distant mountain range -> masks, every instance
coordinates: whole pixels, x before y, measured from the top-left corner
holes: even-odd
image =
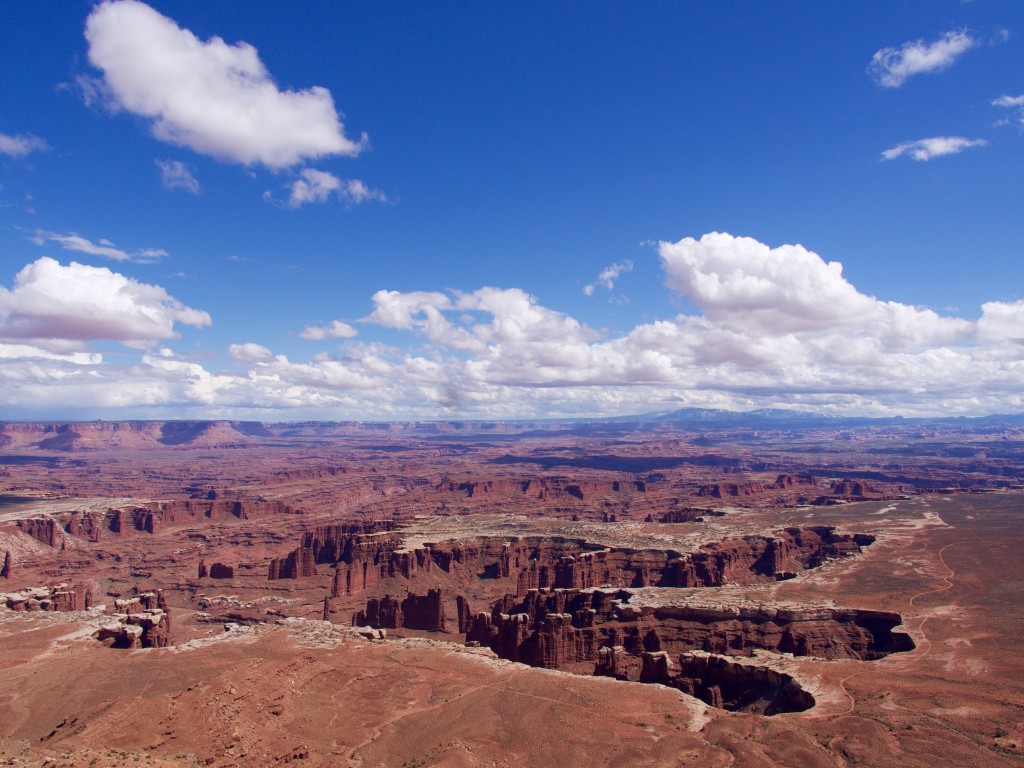
[[[607,436],[636,431],[658,432],[675,429],[704,432],[741,430],[792,431],[884,427],[954,428],[985,430],[1024,426],[1024,414],[1008,414],[973,417],[907,418],[898,416],[881,418],[836,416],[782,409],[762,409],[744,412],[710,409],[690,408],[611,418],[493,421],[450,420],[444,421],[372,422],[347,421],[329,422],[269,423],[209,420],[56,422],[0,422],[0,449],[9,452],[23,449],[64,452],[105,449],[236,448],[276,439],[303,438],[363,438],[386,442],[389,437],[461,440],[514,440],[526,437],[559,434],[583,436]]]

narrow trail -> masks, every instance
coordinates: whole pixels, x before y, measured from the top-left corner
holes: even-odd
[[[952,547],[971,543],[972,538],[979,546],[986,546],[983,540],[969,528],[972,523],[994,510],[1000,508],[1013,501],[1014,497],[1008,496],[984,510],[977,510],[974,517],[966,520],[955,529],[970,536],[947,544],[937,552],[938,559],[947,574],[938,577],[945,583],[936,588],[921,591],[911,596],[908,601],[908,605],[913,608],[918,608],[917,601],[927,596],[940,594],[951,590],[956,582],[957,573],[945,559],[945,553]],[[921,638],[919,649],[924,645],[924,652],[911,654],[906,658],[888,657],[887,661],[891,661],[893,671],[903,671],[917,665],[933,651],[934,643],[925,631],[925,625],[934,615],[922,615],[915,631]],[[831,717],[844,717],[854,713],[857,701],[847,687],[846,683],[867,670],[860,670],[845,676],[838,683],[840,689],[849,701],[846,711],[834,715],[823,714],[809,716],[814,718]]]

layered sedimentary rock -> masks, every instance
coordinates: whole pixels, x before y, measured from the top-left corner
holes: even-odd
[[[807,607],[771,608],[760,606],[631,606],[629,591],[600,589],[531,590],[522,598],[507,596],[494,605],[491,612],[474,615],[466,640],[488,646],[503,658],[545,668],[572,668],[580,672],[579,664],[598,664],[600,648],[623,647],[636,667],[643,652],[666,651],[673,654],[697,649],[715,654],[747,656],[757,649],[829,659],[853,658],[870,660],[915,647],[907,634],[894,630],[903,622],[899,614],[866,610]],[[636,677],[625,672],[626,659],[620,661],[620,673],[630,680]]]
[[[92,596],[91,589],[85,585],[65,583],[47,587],[38,587],[7,594],[0,594],[0,606],[13,611],[86,611],[92,606]]]
[[[95,635],[96,639],[114,648],[157,648],[169,646],[171,642],[172,621],[170,611],[161,591],[138,594],[130,598],[115,600],[112,622],[100,628]]]
[[[281,502],[262,499],[212,499],[208,498],[152,502],[120,508],[113,508],[101,511],[94,510],[65,512],[54,516],[67,534],[92,541],[99,541],[106,535],[121,535],[132,532],[154,533],[164,527],[193,523],[202,520],[220,521],[231,519],[249,520],[294,513],[290,506]]]
[[[373,598],[368,601],[366,609],[357,613],[353,618],[353,625],[395,629],[402,628],[432,631],[445,631],[445,613],[441,591],[433,588],[425,595],[408,594],[401,602],[387,594],[381,599]]]
[[[268,569],[268,579],[293,579],[316,574],[315,564],[338,565],[340,574],[343,566],[381,564],[385,558],[401,546],[398,537],[385,535],[395,527],[389,520],[364,524],[359,523],[339,525],[319,526],[305,534],[300,545],[285,557],[272,560]],[[342,588],[340,593],[336,575],[333,595],[352,593]]]
[[[258,422],[197,421],[95,421],[93,422],[0,424],[0,442],[19,448],[35,448],[48,451],[80,451],[110,449],[199,448],[227,448],[244,446],[253,442],[253,438],[271,434]]]
[[[19,518],[17,528],[41,543],[51,547],[56,547],[60,541],[60,529],[55,520],[49,517]]]
[[[489,497],[505,499],[518,497],[539,500],[555,500],[571,498],[584,500],[597,496],[610,496],[643,493],[647,492],[647,483],[642,480],[582,480],[559,477],[506,478],[463,480],[445,478],[434,487],[441,493],[460,495],[469,498]]]
[[[466,541],[447,541],[405,549],[402,537],[387,523],[365,526],[326,526],[307,533],[301,545],[283,558],[274,559],[268,567],[268,579],[299,578],[317,575],[317,564],[335,566],[331,597],[357,594],[386,578],[414,580],[417,574],[437,568],[445,574],[462,578],[506,580],[520,595],[531,589],[558,588],[586,588],[604,585],[627,587],[713,587],[728,583],[746,584],[783,579],[833,559],[855,554],[874,540],[872,536],[839,534],[830,526],[788,528],[769,536],[750,536],[723,540],[687,554],[673,551],[597,547],[580,540],[553,538],[498,539],[484,538]]]
[[[718,708],[766,715],[807,710],[815,704],[813,696],[803,689],[792,676],[766,667],[736,661],[720,656],[698,652],[679,654],[677,664],[673,664],[671,654],[664,652],[645,652],[642,656],[642,667],[639,680],[645,683],[656,683],[677,688]]]

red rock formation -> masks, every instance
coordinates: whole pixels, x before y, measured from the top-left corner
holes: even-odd
[[[745,483],[741,484],[731,483],[724,483],[720,484],[706,484],[701,486],[698,491],[697,496],[718,498],[746,496],[763,493],[765,489],[764,485],[760,483]]]
[[[473,613],[468,602],[462,595],[458,595],[456,599],[457,611],[458,631],[461,635],[469,632],[472,622]]]
[[[305,578],[317,575],[314,553],[312,549],[301,547],[292,552],[285,558],[271,561],[268,573],[268,580]]]
[[[272,560],[268,572],[268,579],[299,578],[316,574],[315,564],[338,565],[331,593],[333,597],[362,590],[376,581],[370,567],[375,565],[384,571],[411,573],[414,564],[396,562],[402,560],[401,555],[392,563],[390,556],[401,546],[398,537],[383,535],[394,528],[392,522],[374,522],[376,523],[320,526],[305,534],[299,547],[285,557]]]
[[[611,590],[555,590],[531,590],[522,600],[508,595],[494,605],[490,614],[475,614],[466,639],[489,647],[502,658],[548,668],[565,668],[585,662],[595,664],[598,670],[608,667],[609,659],[599,657],[598,649],[623,647],[626,654],[638,657],[642,652],[666,650],[673,653],[696,650],[728,655],[748,655],[757,648],[803,656],[872,659],[915,647],[907,635],[894,630],[902,621],[898,614],[875,611],[818,608],[772,609],[755,606],[727,607],[666,606],[636,608],[628,604],[630,593]]]
[[[271,434],[256,422],[199,421],[183,422],[148,421],[128,422],[94,421],[96,422],[0,424],[0,436],[8,438],[12,444],[22,447],[32,447],[49,451],[81,451],[109,449],[198,448],[227,448],[247,446],[253,442],[253,438]]]
[[[155,592],[144,592],[129,598],[115,600],[114,606],[116,621],[100,629],[94,637],[113,648],[158,648],[171,645],[172,617],[161,589]]]
[[[17,528],[41,543],[51,547],[57,547],[59,539],[58,531],[59,529],[56,523],[52,518],[46,517],[41,517],[37,518],[31,518],[19,519],[17,522]]]
[[[11,578],[12,568],[12,556],[10,551],[6,551],[2,568],[0,568],[0,578],[9,579]]]
[[[780,474],[777,478],[774,485],[775,489],[784,489],[796,486],[814,486],[817,484],[815,479],[812,475],[802,474]]]
[[[563,500],[572,498],[583,500],[597,496],[617,495],[647,492],[647,483],[641,480],[579,480],[562,477],[526,478],[503,478],[460,480],[445,478],[434,487],[441,493],[458,495],[467,498],[515,499],[524,497],[540,500]]]
[[[234,567],[217,562],[209,568],[209,577],[216,579],[230,579],[235,577]]]
[[[640,682],[662,684],[677,688],[717,708],[761,714],[768,716],[780,713],[805,711],[814,705],[815,701],[791,676],[766,667],[736,662],[720,656],[700,653],[685,653],[680,655],[678,665],[673,665],[667,652],[643,653]]]
[[[38,587],[0,596],[0,607],[5,607],[13,611],[87,611],[92,605],[92,592],[87,586],[78,584],[60,584],[52,587]]]
[[[205,561],[201,559],[198,566],[197,573],[197,578],[207,578],[209,575],[209,570]]]
[[[281,502],[260,499],[236,500],[209,498],[154,502],[106,510],[72,511],[55,514],[50,523],[29,520],[19,521],[19,527],[45,543],[49,543],[48,525],[59,525],[67,534],[97,543],[106,534],[122,535],[137,532],[153,534],[158,529],[176,525],[193,524],[200,520],[255,519],[286,514],[294,514],[295,510]],[[56,533],[52,537],[56,542]]]
[[[387,594],[382,599],[373,598],[368,601],[366,609],[357,613],[353,618],[353,625],[395,629],[404,628],[431,631],[445,631],[445,615],[442,595],[440,589],[432,589],[425,595],[408,594],[401,602]]]

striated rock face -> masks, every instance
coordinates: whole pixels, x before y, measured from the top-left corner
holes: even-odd
[[[462,634],[468,633],[472,625],[473,613],[468,602],[462,595],[458,595],[456,599],[457,610],[458,632]]]
[[[874,540],[872,536],[837,534],[832,526],[815,526],[785,529],[770,536],[751,536],[723,540],[687,554],[672,551],[598,547],[581,540],[550,538],[497,539],[487,538],[465,541],[444,541],[410,549],[404,548],[402,537],[389,522],[368,525],[325,526],[306,534],[301,545],[286,556],[272,560],[268,569],[268,579],[297,578],[317,575],[317,564],[336,567],[330,597],[352,596],[390,577],[414,581],[417,575],[437,569],[457,579],[502,579],[521,596],[531,589],[562,588],[584,589],[604,585],[624,587],[715,587],[726,583],[749,584],[783,579],[831,560],[856,554]]]
[[[314,554],[312,550],[305,548],[298,548],[283,559],[276,559],[271,561],[268,571],[268,580],[285,579],[292,579],[316,576],[317,573]]]
[[[622,647],[626,655],[639,658],[643,652],[666,651],[672,653],[697,650],[724,655],[748,656],[756,649],[829,659],[877,659],[888,654],[913,649],[914,644],[907,634],[895,630],[903,621],[898,614],[867,610],[820,608],[776,609],[757,606],[692,606],[636,607],[629,605],[630,592],[616,590],[531,590],[522,598],[507,596],[496,603],[491,612],[474,615],[466,640],[488,646],[502,658],[546,668],[576,668],[585,663],[599,669],[610,660],[600,658],[598,649]],[[619,658],[617,664],[625,670],[628,661]]]
[[[271,560],[268,571],[268,579],[299,578],[316,574],[315,564],[338,565],[331,596],[351,594],[353,590],[358,591],[376,581],[371,574],[363,574],[364,578],[360,579],[359,570],[369,571],[369,565],[383,566],[386,558],[400,547],[400,540],[395,536],[385,535],[394,529],[393,522],[383,521],[366,524],[354,524],[319,526],[304,535],[301,545],[284,557]]]
[[[169,646],[172,626],[171,614],[161,589],[156,592],[141,593],[131,598],[115,600],[113,622],[101,628],[95,635],[96,639],[114,648],[157,648]]]
[[[182,500],[152,502],[139,505],[105,510],[73,511],[56,514],[51,518],[45,518],[69,535],[97,542],[110,535],[118,536],[138,532],[152,534],[161,528],[192,523],[201,520],[221,521],[233,518],[247,520],[294,513],[293,509],[282,502],[257,499],[244,500],[216,499],[190,499]],[[30,524],[31,520],[19,521],[19,528],[23,523]]]
[[[87,611],[92,605],[92,590],[83,585],[62,583],[51,587],[38,587],[7,594],[0,594],[0,606],[13,611]]]
[[[641,480],[579,480],[557,477],[535,478],[498,478],[483,480],[457,480],[446,477],[434,487],[438,492],[471,498],[484,496],[497,499],[526,498],[540,500],[561,500],[572,498],[583,500],[596,496],[610,496],[646,493],[648,484]]]
[[[51,547],[57,547],[60,540],[58,523],[53,519],[48,517],[41,517],[37,518],[28,518],[17,520],[17,528],[41,543]]]
[[[440,589],[432,589],[425,595],[408,594],[401,602],[387,595],[380,599],[370,599],[365,610],[357,613],[353,618],[353,626],[368,626],[376,628],[404,628],[431,631],[445,631],[445,615],[442,595]]]
[[[678,665],[672,664],[670,654],[663,652],[643,653],[640,682],[662,684],[677,688],[718,708],[770,716],[779,713],[804,711],[815,705],[814,697],[804,690],[791,676],[766,667],[740,663],[720,656],[700,653],[683,653],[678,658]]]

